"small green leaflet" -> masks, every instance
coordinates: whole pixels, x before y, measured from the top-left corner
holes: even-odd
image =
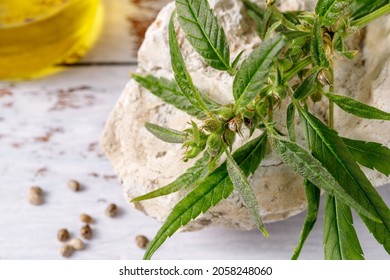
[[[252,220],[260,231],[262,232],[264,236],[268,237],[269,235],[262,221],[260,213],[260,208],[257,201],[256,196],[252,188],[245,175],[232,157],[227,149],[224,150],[227,156],[227,169],[230,179],[233,183],[234,187],[238,192],[245,206],[248,210]]]
[[[158,78],[151,75],[148,75],[144,77],[137,74],[133,74],[132,77],[143,87],[150,91],[154,95],[160,98],[165,102],[174,106],[178,109],[187,113],[199,119],[203,119],[206,118],[206,114],[202,111],[194,107],[183,94],[176,82],[165,78]],[[206,105],[210,110],[213,108],[214,104],[207,102],[206,97],[201,96]]]
[[[235,109],[237,110],[243,108],[251,102],[259,93],[264,86],[268,76],[271,67],[274,63],[274,58],[280,53],[284,46],[285,42],[280,34],[273,38],[265,41],[250,54],[248,58],[244,60],[240,69],[236,75],[233,84],[233,94],[236,101]]]
[[[194,85],[191,77],[188,72],[183,58],[181,52],[176,36],[174,25],[174,13],[173,13],[170,20],[169,27],[169,41],[171,61],[172,69],[174,73],[175,79],[183,94],[195,108],[201,111],[203,110],[208,111],[208,109],[200,98],[198,91]]]
[[[327,98],[337,104],[341,109],[356,116],[363,118],[369,119],[386,120],[390,120],[390,113],[385,112],[378,109],[357,101],[353,99],[344,96],[336,95],[330,93],[326,93]]]
[[[324,228],[324,258],[327,260],[364,260],[362,248],[361,248],[353,223],[352,214],[350,208],[333,197],[327,194],[325,199]]]
[[[295,99],[300,100],[305,98],[309,96],[316,88],[317,77],[320,70],[321,69],[316,68],[308,75],[298,87],[295,91],[294,96]]]
[[[313,29],[311,44],[311,50],[313,63],[317,66],[324,68],[329,68],[330,64],[325,53],[323,40],[322,38],[321,25],[319,20],[317,19],[314,24]]]
[[[296,142],[295,122],[295,107],[293,103],[292,103],[288,106],[287,110],[286,121],[289,138],[291,141]]]
[[[300,238],[298,243],[294,250],[293,255],[291,259],[293,260],[297,260],[305,242],[315,224],[317,219],[320,201],[320,189],[318,188],[308,180],[305,180],[304,183],[306,198],[308,204],[306,217],[300,234]]]
[[[264,40],[267,40],[271,38],[276,31],[281,25],[281,23],[282,22],[278,21],[276,22],[269,27],[264,37]]]
[[[163,244],[165,240],[171,236],[182,226],[187,224],[201,214],[206,212],[209,208],[218,204],[223,199],[227,198],[232,192],[234,188],[226,169],[226,163],[224,163],[213,172],[197,186],[175,206],[170,214],[150,244],[144,256],[144,259],[150,259],[156,250]],[[233,157],[243,171],[246,176],[255,172],[266,153],[267,147],[267,136],[264,132],[264,134],[241,147],[233,154]]]
[[[208,65],[216,69],[221,70],[231,71],[232,69],[230,65],[230,54],[229,47],[224,30],[219,24],[217,18],[214,14],[212,9],[210,9],[209,4],[207,0],[175,0],[179,23],[181,27],[184,31],[188,40],[195,50],[204,58]]]
[[[275,22],[275,18],[272,16],[272,12],[270,10],[261,8],[256,4],[248,0],[243,0],[243,2],[246,8],[247,8],[248,14],[253,21],[254,21],[256,26],[256,30],[262,40],[264,40],[265,34],[266,34],[269,27]]]
[[[353,50],[349,50],[345,43],[345,36],[344,32],[340,31],[340,32],[335,33],[333,39],[333,48],[339,53],[345,57],[349,59],[353,59],[357,53],[358,51]]]
[[[356,210],[357,212],[362,213],[373,219],[378,220],[377,216],[368,211],[360,204],[358,200],[354,199],[351,194],[346,191],[343,187],[339,185],[333,177],[321,164],[318,160],[311,155],[303,148],[296,143],[282,139],[275,135],[272,135],[271,142],[273,150],[283,162],[296,172],[306,179],[310,181],[318,187],[325,190],[328,193],[335,196]]]
[[[210,159],[209,153],[205,152],[201,158],[195,162],[194,166],[191,167],[184,173],[171,183],[163,187],[151,192],[141,196],[134,198],[131,202],[141,201],[153,198],[170,194],[185,188],[188,188],[198,183],[198,182],[206,177],[209,171],[208,163]]]
[[[237,70],[237,67],[241,59],[241,58],[245,51],[243,49],[236,57],[232,63],[231,67],[233,72],[231,73],[235,74]]]
[[[378,218],[380,222],[377,222],[362,213],[358,212],[360,216],[379,243],[383,245],[386,251],[390,253],[390,211],[388,207],[376,190],[357,164],[355,159],[342,140],[338,135],[336,131],[330,129],[319,120],[308,112],[298,107],[304,127],[306,128],[306,134],[308,143],[313,154],[334,177],[338,182],[364,209],[368,210],[371,215]]]
[[[152,134],[161,140],[165,142],[172,143],[183,143],[187,135],[186,133],[176,130],[169,128],[164,127],[154,124],[147,122],[145,124],[145,128]]]
[[[324,26],[329,27],[336,23],[340,20],[345,18],[350,12],[350,7],[353,0],[319,0],[317,3],[315,10],[318,15],[319,15],[321,22]]]
[[[379,143],[354,140],[346,138],[341,138],[351,152],[358,163],[368,168],[377,170],[386,176],[390,176],[390,149],[386,147]]]

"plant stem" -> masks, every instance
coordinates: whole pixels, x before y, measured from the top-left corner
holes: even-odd
[[[307,66],[312,62],[312,60],[311,56],[307,56],[307,57],[298,62],[292,69],[288,70],[283,78],[284,83],[288,83],[295,75]]]
[[[351,25],[356,27],[360,29],[364,27],[370,23],[378,18],[383,16],[390,12],[390,4],[388,4],[384,6],[365,16],[359,19],[351,21]]]
[[[273,121],[273,100],[271,96],[269,96],[268,99],[268,121],[272,123]]]
[[[332,130],[334,126],[334,102],[330,100],[329,101],[329,126]],[[330,86],[329,90],[332,95],[334,92],[334,70],[332,65],[330,68]]]

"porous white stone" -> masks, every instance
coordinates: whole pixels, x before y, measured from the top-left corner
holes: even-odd
[[[145,121],[180,130],[186,129],[191,117],[167,104],[139,86],[135,81],[130,80],[108,119],[101,141],[101,145],[122,182],[124,194],[129,200],[135,197],[157,189],[171,182],[192,165],[194,161],[184,163],[181,159],[183,151],[179,145],[165,143],[152,136],[144,127]],[[306,206],[305,194],[302,185],[302,178],[294,173],[277,159],[275,155],[270,154],[262,161],[261,166],[250,179],[261,208],[261,214],[266,223],[285,219],[304,210]],[[367,72],[363,62],[365,57],[361,54],[353,61],[342,60],[337,67],[336,88],[344,94],[355,97],[389,111],[389,96],[386,91],[390,83],[388,76],[390,61]],[[151,74],[162,77],[173,78],[170,62],[168,42],[168,23],[175,6],[172,2],[162,10],[156,20],[147,31],[145,40],[139,51],[138,62],[138,72],[142,74]],[[231,57],[235,57],[243,49],[247,56],[260,42],[240,0],[210,0],[210,6],[214,8],[219,20],[226,32],[231,50]],[[219,102],[226,104],[233,101],[231,90],[233,78],[227,74],[208,67],[185,39],[184,35],[176,23],[179,44],[187,66],[195,84],[203,91]],[[186,226],[185,230],[196,230],[210,224],[242,229],[250,229],[254,226],[237,193],[233,192],[231,196]],[[336,125],[344,136],[389,143],[389,125],[381,122],[367,123],[336,110]],[[164,220],[175,205],[189,190],[185,190],[170,195],[141,202],[134,203],[135,207],[160,221]],[[282,9],[313,9],[315,1],[291,1],[282,1]],[[326,119],[326,102],[322,101],[315,105],[317,115]],[[379,186],[387,181],[375,172],[367,171],[368,176]],[[359,37],[351,43],[359,49],[363,38]],[[276,118],[284,121],[284,114],[276,111]],[[375,51],[365,50],[372,57],[376,57]],[[373,72],[382,73],[375,78],[370,76]],[[280,112],[285,109],[286,104],[282,104]],[[237,145],[244,141],[239,139]]]

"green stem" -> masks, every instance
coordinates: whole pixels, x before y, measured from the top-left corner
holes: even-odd
[[[286,72],[283,79],[284,83],[288,83],[296,74],[309,65],[312,61],[312,60],[311,56],[307,56],[307,57],[298,62],[294,67]]]
[[[329,126],[332,130],[334,126],[334,102],[330,100],[329,101]],[[330,86],[329,90],[332,95],[334,92],[334,70],[332,66],[330,68],[330,76],[331,81],[330,82]]]
[[[351,23],[352,26],[355,26],[359,28],[359,29],[364,27],[373,21],[389,13],[390,13],[390,4],[388,4],[384,6],[365,16],[359,19],[355,20],[354,19]]]
[[[272,96],[269,96],[268,99],[268,121],[272,123],[273,121],[273,101]]]

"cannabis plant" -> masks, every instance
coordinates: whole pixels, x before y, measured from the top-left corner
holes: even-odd
[[[184,188],[190,188],[189,193],[176,205],[147,249],[144,258],[149,260],[155,251],[182,226],[204,213],[237,190],[254,223],[264,235],[268,234],[259,211],[259,205],[247,177],[258,169],[269,148],[288,166],[303,177],[308,206],[308,210],[298,243],[293,253],[292,259],[297,259],[307,237],[315,224],[319,207],[321,189],[325,193],[324,250],[324,259],[363,259],[363,252],[353,225],[351,208],[358,214],[377,241],[390,253],[390,210],[362,171],[360,166],[371,168],[386,175],[390,175],[390,150],[378,143],[342,138],[334,128],[334,106],[361,118],[381,120],[390,120],[390,114],[334,92],[334,71],[335,59],[341,55],[352,60],[357,52],[347,48],[346,39],[374,20],[390,12],[390,5],[388,0],[365,1],[361,0],[319,0],[314,12],[297,11],[283,12],[278,9],[275,0],[267,0],[264,9],[247,0],[243,1],[263,43],[242,61],[241,53],[231,61],[229,46],[225,33],[207,0],[176,0],[176,7],[169,24],[169,43],[172,68],[176,80],[169,80],[152,76],[133,75],[136,81],[162,100],[191,115],[195,119],[183,132],[146,122],[146,128],[154,135],[165,142],[181,144],[184,150],[184,160],[200,157],[193,166],[169,185],[134,199],[139,201],[169,194]],[[233,104],[219,104],[197,88],[188,72],[178,44],[174,23],[176,17],[189,42],[209,66],[221,71],[225,71],[234,77],[232,89]],[[311,113],[311,105],[325,97],[329,103],[329,119],[326,125]],[[286,134],[276,128],[281,125],[274,121],[273,114],[280,114],[280,102],[289,102],[286,114]],[[245,144],[233,151],[233,144],[237,136],[241,138],[243,129],[249,131],[250,138]],[[300,118],[307,144],[297,144],[296,118]]]

